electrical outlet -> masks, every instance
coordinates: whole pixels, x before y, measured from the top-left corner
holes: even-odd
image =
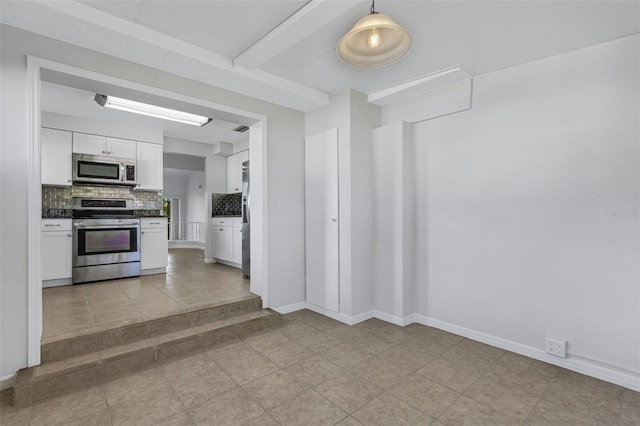
[[[566,350],[567,344],[566,340],[559,339],[550,337],[546,337],[545,342],[545,352],[559,357],[566,358]]]

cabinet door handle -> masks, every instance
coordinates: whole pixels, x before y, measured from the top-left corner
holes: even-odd
[[[59,227],[62,225],[58,224],[45,224],[45,227]]]
[[[71,179],[67,179],[68,184],[69,183],[73,181]]]
[[[219,231],[223,231],[223,229],[221,228],[219,228]]]
[[[142,230],[141,235],[146,233],[143,231]]]
[[[103,149],[102,154],[106,154],[108,153],[104,150]]]
[[[153,225],[160,225],[160,222],[151,222],[148,224]]]
[[[67,237],[71,238],[72,236],[72,234],[67,234]]]
[[[332,218],[332,220],[331,218],[332,222],[337,222],[337,218]]]

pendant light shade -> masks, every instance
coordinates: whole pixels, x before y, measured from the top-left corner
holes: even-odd
[[[412,46],[412,39],[409,33],[389,16],[375,12],[372,5],[372,13],[360,19],[348,33],[342,37],[337,46],[336,51],[339,58],[346,64],[359,68],[376,68],[386,66],[401,60],[408,54]]]

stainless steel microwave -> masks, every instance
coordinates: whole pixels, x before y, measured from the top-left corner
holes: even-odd
[[[73,159],[73,182],[82,183],[114,184],[135,186],[137,182],[136,164],[135,160],[117,158],[105,156],[100,156],[74,153],[72,157]]]

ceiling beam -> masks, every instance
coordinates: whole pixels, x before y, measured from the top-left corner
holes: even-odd
[[[3,2],[0,22],[31,32],[180,76],[262,100],[304,112],[329,104],[329,94],[259,70],[238,69],[234,67],[232,59],[212,52],[138,24],[95,9],[75,1],[61,2],[26,1]]]
[[[318,30],[355,7],[360,6],[360,1],[311,0],[291,16],[262,38],[256,42],[233,60],[234,67],[247,70],[254,69],[258,67]]]
[[[369,93],[367,97],[368,102],[374,104],[381,106],[385,106],[412,98],[429,91],[455,83],[472,78],[460,65],[456,65],[403,83],[384,89]]]

